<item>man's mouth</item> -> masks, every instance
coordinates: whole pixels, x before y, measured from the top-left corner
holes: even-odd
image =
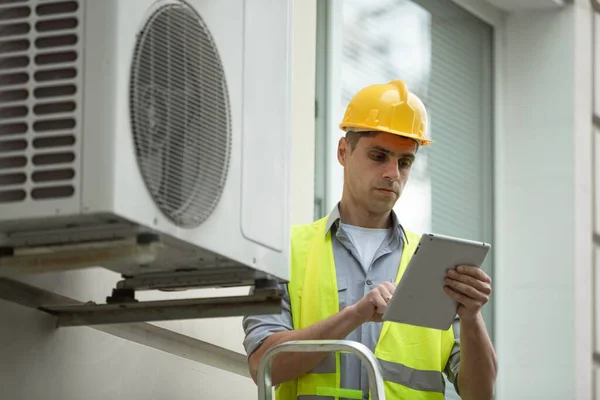
[[[390,189],[381,188],[377,188],[377,191],[384,193],[392,194],[396,194],[396,192],[394,190]]]

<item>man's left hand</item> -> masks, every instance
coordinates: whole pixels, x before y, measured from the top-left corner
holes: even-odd
[[[492,291],[491,286],[491,279],[484,271],[477,267],[460,265],[455,269],[448,270],[444,288],[445,292],[452,298],[459,303],[457,313],[461,319],[467,319],[477,316],[481,309],[488,301]]]

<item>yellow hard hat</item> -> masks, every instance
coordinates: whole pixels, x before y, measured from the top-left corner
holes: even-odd
[[[351,130],[366,131],[378,131],[390,133],[413,139],[423,146],[433,143],[428,137],[427,114],[424,104],[415,94],[409,91],[405,83],[400,80],[395,80],[385,84],[378,84],[367,87],[361,90],[353,97],[348,105],[340,128],[347,132]]]

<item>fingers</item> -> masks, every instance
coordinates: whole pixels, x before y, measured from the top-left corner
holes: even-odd
[[[452,299],[461,304],[466,308],[474,312],[480,310],[484,306],[487,301],[477,300],[479,299],[474,299],[456,291],[448,286],[444,286],[444,290]]]
[[[463,275],[467,275],[472,277],[478,280],[489,284],[491,283],[491,279],[482,269],[475,266],[461,265],[456,268],[456,272]]]
[[[446,278],[445,282],[447,286],[448,286],[455,291],[471,299],[487,302],[488,298],[487,294],[479,290],[475,287],[457,280],[455,280],[450,278]]]
[[[383,298],[386,302],[386,303],[390,301],[394,293],[396,286],[396,285],[390,282],[383,282],[382,284],[378,285],[376,289],[377,289]]]
[[[393,295],[395,288],[395,284],[388,282],[384,282],[376,287],[373,291],[373,302],[372,304],[376,307],[376,311],[378,314],[382,314],[387,306],[387,304],[391,299]]]
[[[374,307],[376,315],[377,314],[383,314],[387,306],[387,302],[385,298],[378,292],[375,292],[371,299],[371,303]]]
[[[464,305],[465,302],[470,303],[471,299],[470,299],[466,296],[453,290],[453,289],[448,286],[444,286],[444,291],[454,300],[459,303]]]
[[[378,314],[375,314],[370,321],[373,322],[383,322],[382,315]]]
[[[492,291],[491,286],[491,278],[484,273],[481,269],[473,266],[460,266],[454,270],[449,270],[445,279],[445,285],[444,290],[450,297],[459,303],[464,307],[463,311],[470,314],[478,312],[488,301]]]
[[[450,281],[454,281],[459,282],[465,284],[474,288],[480,292],[488,296],[490,295],[492,291],[490,283],[477,279],[477,278],[467,274],[463,274],[459,273],[454,270],[448,270],[448,277]],[[455,289],[459,289],[458,285]],[[446,283],[450,284],[449,282]]]
[[[365,318],[365,321],[374,321],[381,322],[381,316],[387,307],[387,304],[391,299],[396,287],[396,285],[390,282],[385,282],[378,285],[370,291],[355,305],[359,315]]]
[[[390,282],[384,282],[379,286],[385,287],[389,292],[389,293],[393,294],[396,288],[396,286],[394,283]]]
[[[373,289],[370,293],[370,302],[374,309],[374,313],[373,320],[380,320],[383,313],[384,313],[388,303],[391,299],[393,295],[396,285],[390,282],[384,282]]]

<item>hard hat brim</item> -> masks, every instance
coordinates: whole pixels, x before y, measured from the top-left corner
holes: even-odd
[[[387,128],[381,128],[381,129],[371,126],[361,124],[351,123],[343,123],[339,125],[340,129],[345,131],[349,128],[353,128],[360,129],[366,131],[372,131],[388,133],[412,139],[418,142],[422,146],[426,146],[434,143],[434,141],[429,139],[423,139],[422,136],[405,132],[395,130]]]

